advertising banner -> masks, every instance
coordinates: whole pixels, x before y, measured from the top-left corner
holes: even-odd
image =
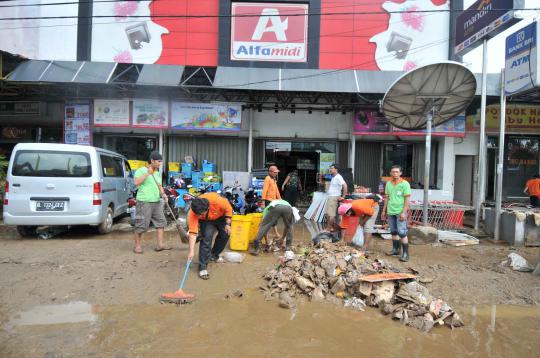
[[[137,99],[133,101],[133,127],[156,128],[168,128],[168,123],[169,112],[168,107],[168,101]]]
[[[517,105],[513,104],[507,104],[506,109],[506,133],[540,133],[540,106]],[[486,109],[486,133],[499,133],[500,109],[500,105],[496,104],[492,105],[488,105]],[[466,130],[472,132],[479,132],[480,122],[480,110],[479,108],[476,114],[467,116]]]
[[[40,102],[29,102],[25,101],[15,102],[11,102],[5,101],[7,102],[0,102],[0,116],[25,115],[36,115],[40,114]]]
[[[216,131],[239,131],[241,128],[241,105],[215,104],[192,103],[172,102],[171,107],[171,128],[177,130],[193,130]]]
[[[505,93],[507,96],[532,89],[536,85],[537,79],[537,67],[538,63],[537,44],[537,22],[534,22],[516,32],[506,38],[505,59]]]
[[[481,40],[487,37],[493,37],[521,20],[514,17],[514,8],[523,8],[523,0],[478,0],[457,16],[456,20],[455,47],[455,53],[463,55],[481,44]]]
[[[308,4],[264,3],[252,3],[238,2],[231,5],[231,60],[243,61],[269,61],[292,62],[307,62]]]
[[[124,127],[129,126],[130,122],[129,113],[129,100],[94,100],[93,122],[94,126],[115,127]]]
[[[70,144],[91,145],[90,117],[90,104],[66,104],[65,107],[64,130],[64,144]]]
[[[378,112],[374,110],[360,110],[355,115],[353,119],[353,133],[356,135],[367,135],[414,136],[425,136],[425,130],[408,131],[392,126],[386,118]],[[432,133],[433,136],[464,137],[465,133],[465,115],[459,116],[447,122],[433,128]]]

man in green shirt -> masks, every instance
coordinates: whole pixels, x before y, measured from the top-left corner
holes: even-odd
[[[163,161],[161,154],[154,150],[150,155],[147,165],[136,170],[134,177],[134,183],[138,188],[136,199],[137,200],[135,222],[134,247],[133,251],[138,254],[142,254],[141,242],[143,233],[147,231],[151,220],[157,230],[157,246],[154,251],[170,250],[172,248],[164,246],[164,229],[166,225],[166,221],[163,208],[163,202],[159,199],[162,198],[167,201],[167,197],[162,187],[162,176],[159,169]]]
[[[260,224],[256,238],[253,244],[253,249],[250,254],[257,256],[261,251],[260,244],[262,239],[272,227],[276,226],[279,219],[282,218],[284,225],[284,230],[281,238],[286,238],[286,246],[285,250],[290,250],[291,248],[293,237],[293,227],[294,219],[293,208],[287,201],[279,199],[271,201],[265,208],[263,212],[263,218]]]
[[[382,214],[382,219],[388,218],[388,222],[392,236],[393,248],[389,255],[396,256],[400,256],[400,238],[401,240],[401,254],[400,261],[405,262],[409,260],[409,256],[407,230],[407,214],[409,207],[409,198],[411,194],[410,184],[405,180],[401,178],[402,172],[400,166],[392,166],[390,173],[392,180],[386,183],[385,192],[385,197],[384,206]]]

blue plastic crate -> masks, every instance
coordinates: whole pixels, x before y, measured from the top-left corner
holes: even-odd
[[[217,167],[215,163],[212,163],[206,160],[204,160],[202,166],[202,172],[205,173],[209,172],[216,173],[217,171]]]
[[[181,166],[181,170],[184,175],[185,178],[191,178],[192,175],[193,165],[192,163],[182,163]]]

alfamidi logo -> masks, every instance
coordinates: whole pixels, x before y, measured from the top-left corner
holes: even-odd
[[[304,4],[233,3],[231,14],[231,60],[298,62],[307,62],[307,45],[308,5]]]

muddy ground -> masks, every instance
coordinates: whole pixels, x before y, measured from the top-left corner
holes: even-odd
[[[510,252],[517,252],[535,265],[538,248],[513,248],[484,241],[480,245],[455,248],[443,245],[411,246],[411,262],[404,264],[383,254],[390,249],[391,243],[378,238],[371,245],[372,257],[377,257],[405,270],[410,267],[418,271],[421,278],[434,281],[426,285],[434,295],[445,299],[464,316],[467,327],[456,333],[442,327],[428,337],[381,316],[374,308],[364,312],[354,312],[327,304],[302,303],[296,312],[291,312],[277,307],[277,302],[265,302],[257,289],[262,283],[261,275],[276,264],[279,253],[265,254],[259,257],[248,256],[242,264],[211,264],[209,282],[197,278],[196,257],[185,288],[199,297],[196,302],[188,306],[160,305],[158,299],[160,293],[175,290],[179,280],[179,263],[187,253],[187,246],[179,244],[174,231],[167,231],[167,242],[175,248],[171,251],[154,252],[154,233],[147,234],[144,243],[145,254],[137,255],[132,252],[132,237],[129,229],[117,230],[107,236],[97,236],[84,229],[74,230],[53,240],[21,239],[12,228],[1,226],[0,231],[0,357],[137,356],[177,356],[186,352],[206,356],[218,355],[227,356],[326,356],[331,353],[344,354],[363,351],[373,353],[409,352],[417,356],[428,356],[442,348],[438,338],[454,342],[452,350],[443,352],[441,356],[452,356],[474,352],[479,356],[537,356],[540,346],[537,338],[540,331],[540,277],[515,271],[500,264]],[[59,305],[77,301],[88,302],[97,318],[95,322],[46,325],[17,325],[13,323],[22,312],[45,305]],[[476,326],[495,324],[493,310],[496,306],[505,326],[499,332],[503,338],[493,341],[496,335]],[[310,234],[303,224],[296,224],[295,245],[310,245]],[[245,296],[225,298],[236,290],[241,290]],[[367,330],[360,335],[372,339],[359,341],[359,326]],[[393,344],[388,334],[399,336]]]

